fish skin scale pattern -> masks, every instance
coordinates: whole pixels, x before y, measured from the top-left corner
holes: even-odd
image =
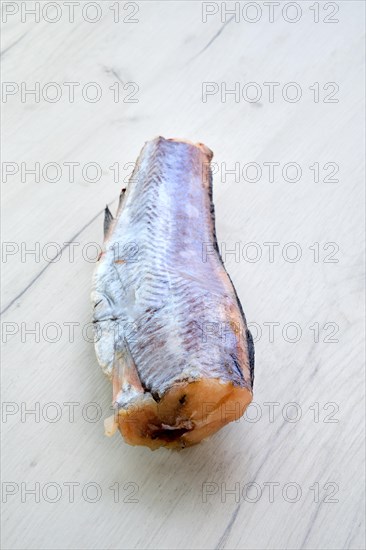
[[[120,324],[127,323],[133,328],[114,344],[115,348],[127,344],[134,361],[142,386],[153,395],[161,396],[174,384],[181,381],[205,378],[218,378],[224,382],[231,381],[233,385],[251,387],[246,323],[231,282],[217,253],[210,254],[203,260],[202,247],[206,242],[216,249],[208,156],[198,147],[190,143],[171,141],[160,137],[145,144],[105,243],[105,251],[95,272],[92,297],[94,302],[101,299],[103,304],[98,306],[94,320],[98,324],[104,309],[113,314]],[[105,371],[110,375],[112,354],[110,339],[107,345],[97,343],[97,356]],[[136,252],[130,257],[124,258],[123,253],[133,242]],[[235,329],[238,324],[241,328],[239,335]]]

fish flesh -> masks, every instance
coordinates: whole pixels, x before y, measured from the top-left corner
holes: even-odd
[[[108,436],[119,429],[126,442],[133,445],[145,445],[153,449],[160,447],[181,448],[197,443],[230,422],[241,417],[252,398],[254,371],[254,347],[241,304],[220,256],[216,238],[210,162],[214,153],[204,144],[158,137],[144,144],[126,189],[122,189],[116,216],[106,206],[104,224],[104,246],[94,272],[92,290],[93,319],[95,330],[95,348],[98,361],[113,385],[113,403],[115,414],[104,422]]]

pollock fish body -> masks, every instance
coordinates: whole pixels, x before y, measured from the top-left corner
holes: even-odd
[[[104,247],[93,276],[92,299],[96,337],[95,349],[98,361],[113,385],[113,402],[116,414],[105,421],[108,436],[119,429],[128,444],[145,445],[153,449],[160,447],[181,448],[197,443],[230,422],[239,418],[252,399],[254,371],[254,346],[238,296],[221,260],[216,239],[210,163],[213,153],[203,144],[159,137],[146,143],[141,152],[127,188],[122,190],[116,217],[106,207],[104,225]]]

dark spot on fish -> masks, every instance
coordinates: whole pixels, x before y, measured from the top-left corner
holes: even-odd
[[[154,427],[151,433],[151,440],[159,439],[163,440],[167,442],[171,442],[179,439],[185,434],[194,428],[185,428],[167,429],[156,427]]]
[[[108,318],[94,319],[92,321],[93,325],[94,324],[106,321],[118,321],[118,317],[106,317]]]
[[[231,359],[232,357],[234,368],[235,366],[235,370],[239,375],[241,380],[244,381],[245,381],[244,376],[237,359],[235,355],[234,354],[230,354]]]
[[[249,359],[249,363],[251,380],[251,385],[253,389],[254,379],[255,356],[255,352],[253,338],[249,330],[247,329],[246,331],[247,343]]]
[[[179,400],[179,402],[182,406],[183,405],[186,403],[186,397],[187,397],[185,393]]]
[[[158,404],[161,400],[161,398],[157,392],[151,392],[151,396],[153,397],[154,401],[156,401]]]

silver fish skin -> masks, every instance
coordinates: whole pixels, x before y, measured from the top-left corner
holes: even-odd
[[[107,376],[113,377],[117,368],[119,373],[115,400],[119,407],[126,408],[137,399],[148,395],[158,402],[176,384],[213,378],[252,391],[254,374],[254,350],[253,343],[239,299],[221,260],[216,239],[210,163],[213,154],[205,145],[157,137],[143,147],[126,190],[122,191],[115,219],[106,208],[104,250],[94,272],[92,292],[93,318],[96,329],[96,353],[99,362]]]

